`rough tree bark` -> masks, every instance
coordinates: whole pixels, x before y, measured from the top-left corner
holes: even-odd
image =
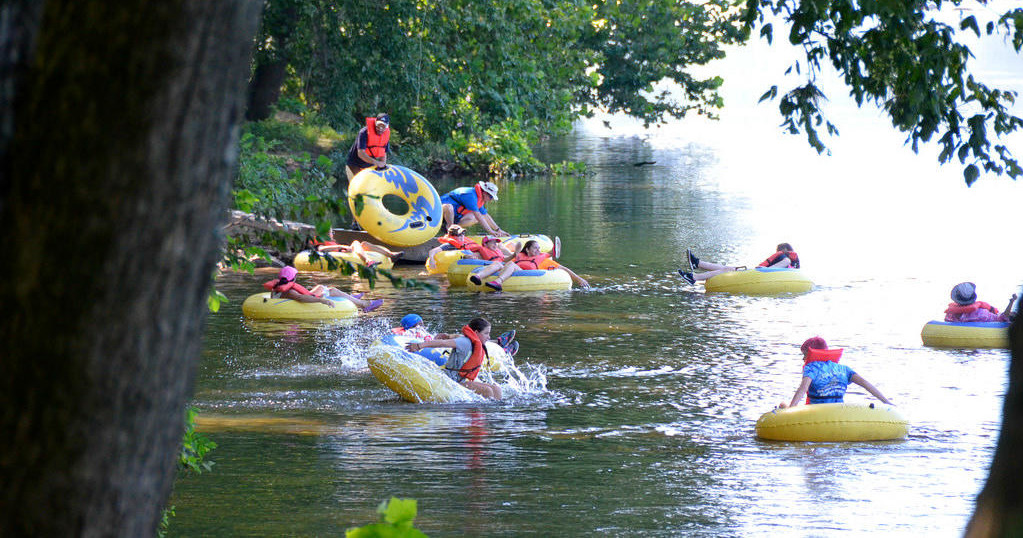
[[[0,302],[6,309],[0,321],[0,429],[5,435],[0,451],[0,534],[62,536],[146,536],[154,533],[174,480],[176,455],[183,429],[183,410],[190,392],[205,322],[207,289],[221,243],[216,231],[224,218],[253,40],[262,0],[119,0],[4,0],[0,7],[0,207]]]

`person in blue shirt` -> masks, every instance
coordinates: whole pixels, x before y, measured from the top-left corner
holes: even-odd
[[[844,401],[844,395],[850,383],[856,383],[885,404],[893,405],[880,391],[849,367],[838,363],[843,349],[829,349],[825,340],[818,336],[805,340],[801,347],[804,363],[802,380],[789,405],[783,403],[779,404],[779,408],[794,407],[806,396],[809,404],[830,403],[839,403]]]
[[[498,188],[495,183],[487,181],[480,181],[474,186],[457,188],[445,194],[441,197],[444,225],[441,232],[446,231],[449,226],[457,224],[463,228],[467,228],[472,225],[478,223],[482,226],[487,234],[500,237],[505,237],[511,235],[502,230],[488,213],[485,204],[491,200],[498,200]]]

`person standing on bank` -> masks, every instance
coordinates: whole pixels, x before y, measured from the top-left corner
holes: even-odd
[[[387,166],[387,154],[390,150],[389,139],[390,134],[389,123],[389,115],[384,112],[374,117],[366,117],[366,124],[359,132],[348,154],[346,166],[346,174],[349,181],[362,170],[370,167],[383,168]]]
[[[482,226],[487,234],[497,237],[506,237],[511,235],[501,229],[487,212],[485,204],[492,200],[498,200],[498,188],[495,183],[488,181],[480,181],[471,187],[461,187],[444,194],[441,198],[443,217],[444,221],[442,231],[454,224],[467,228],[472,225],[478,223]]]

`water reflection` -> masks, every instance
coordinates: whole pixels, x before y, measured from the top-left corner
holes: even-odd
[[[438,294],[379,285],[371,294],[386,299],[380,310],[342,325],[256,324],[240,319],[240,300],[259,289],[261,277],[225,274],[218,285],[232,301],[211,319],[197,381],[202,425],[219,444],[214,472],[179,481],[174,500],[178,514],[171,534],[329,535],[376,520],[375,505],[393,495],[419,499],[417,525],[431,535],[699,535],[703,536],[871,534],[949,536],[960,534],[987,468],[998,430],[1008,357],[1004,350],[937,350],[920,345],[920,327],[944,309],[950,284],[962,280],[982,281],[993,298],[1019,288],[1020,252],[1004,248],[996,234],[934,229],[941,216],[961,210],[1010,215],[1021,195],[998,187],[964,193],[928,178],[908,178],[908,186],[890,187],[891,173],[871,162],[821,161],[772,142],[743,160],[736,148],[707,148],[673,132],[645,141],[585,134],[550,145],[551,160],[586,160],[594,176],[505,182],[495,214],[504,229],[562,236],[565,262],[595,285],[591,291],[486,294],[449,290],[443,280]],[[492,320],[495,334],[515,328],[522,348],[515,361],[528,383],[504,402],[442,406],[406,404],[378,382],[366,368],[365,349],[409,311],[421,314],[432,331],[453,332],[478,314]],[[797,344],[816,333],[847,352],[842,358],[890,397],[911,421],[910,436],[901,442],[821,445],[758,442],[752,428],[759,415],[793,394],[802,370]],[[766,297],[706,294],[674,275],[689,245],[715,258],[749,264],[781,240],[792,241],[817,285],[809,293]],[[989,265],[969,268],[955,260],[963,245]],[[314,278],[368,292],[365,284],[325,274]],[[398,276],[417,278],[422,268],[399,265]],[[865,401],[870,397],[855,389],[848,400]],[[926,189],[926,203],[914,201]]]

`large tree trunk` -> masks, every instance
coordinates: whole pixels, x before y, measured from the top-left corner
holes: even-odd
[[[175,460],[182,433],[182,410],[190,393],[205,322],[207,288],[221,242],[216,232],[224,217],[253,38],[261,9],[261,0],[110,1],[94,0],[4,1],[0,10],[0,257],[0,342],[0,432],[0,527],[6,535],[88,536],[99,535],[142,536],[154,534],[175,475]]]
[[[1010,343],[1012,358],[1009,367],[1009,383],[1003,407],[1003,419],[1001,431],[987,482],[978,497],[975,511],[965,534],[971,538],[979,538],[1009,536],[1023,536],[1023,307],[1016,307],[1017,314],[1010,328]]]

